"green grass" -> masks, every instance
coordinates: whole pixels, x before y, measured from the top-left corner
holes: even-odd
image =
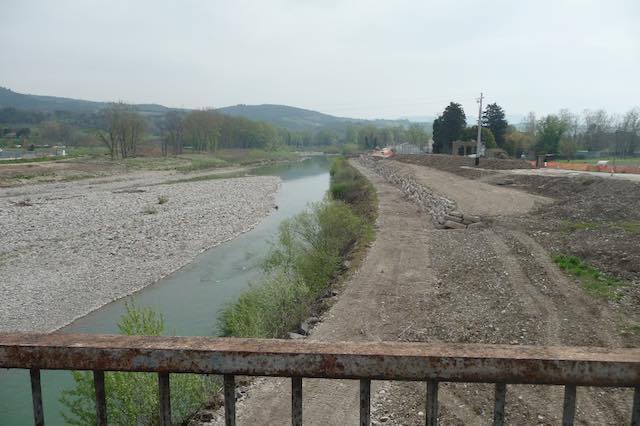
[[[180,183],[193,182],[213,180],[234,178],[247,177],[247,173],[243,171],[238,172],[218,173],[214,173],[205,175],[195,176],[194,177],[170,180],[160,183],[161,184],[173,184]]]
[[[554,257],[554,261],[561,269],[577,278],[582,284],[586,291],[594,295],[605,298],[608,300],[619,300],[622,296],[618,290],[626,284],[622,281],[602,272],[575,256],[563,255],[558,255]]]
[[[580,222],[565,220],[564,224],[568,231],[589,230],[595,230],[601,228],[602,224],[595,222]]]
[[[66,159],[67,157],[57,156],[59,157],[43,157],[29,158],[25,158],[9,160],[1,160],[0,165],[7,164],[20,164],[24,163],[43,162],[57,161]]]
[[[182,165],[175,167],[176,170],[185,173],[216,168],[228,166],[230,164],[225,160],[211,156],[206,156],[181,156],[180,158],[189,160],[189,164]]]
[[[295,152],[285,150],[269,151],[257,149],[222,149],[217,152],[215,156],[231,164],[244,165],[250,165],[270,162],[289,161],[295,160],[299,158],[299,155]]]
[[[364,207],[365,202],[376,202],[375,196],[368,193],[372,189],[365,180],[353,179],[353,172],[358,173],[345,161],[333,165],[332,186],[341,185],[348,176],[349,183],[345,188],[357,188],[353,180],[358,180],[358,187],[365,190],[362,197],[357,197],[346,189],[339,195],[355,202],[349,203],[340,198],[328,198],[293,218],[281,224],[277,242],[263,264],[266,277],[262,282],[241,295],[237,302],[225,308],[220,315],[221,333],[227,336],[272,338],[285,337],[288,331],[295,331],[300,322],[316,311],[317,302],[326,291],[336,283],[344,270],[344,261],[359,255],[374,237],[373,221],[377,213],[377,204]]]
[[[621,228],[627,232],[635,234],[640,233],[640,222],[621,222],[615,225],[616,226],[620,228]]]

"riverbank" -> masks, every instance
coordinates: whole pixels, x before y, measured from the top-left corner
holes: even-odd
[[[203,251],[251,229],[275,207],[274,195],[281,180],[271,176],[199,181],[164,184],[175,172],[134,172],[114,179],[97,179],[14,188],[0,189],[0,301],[0,331],[53,331],[113,300],[126,296],[154,282],[187,264]]]

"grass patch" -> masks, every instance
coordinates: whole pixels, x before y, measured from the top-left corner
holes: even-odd
[[[167,196],[161,195],[162,196],[158,196],[158,204],[161,205],[166,203],[170,200],[169,199]]]
[[[216,157],[210,156],[206,156],[188,157],[186,156],[181,158],[187,159],[191,162],[188,164],[175,167],[176,170],[185,173],[196,171],[222,167],[228,166],[230,164],[228,162],[222,159]]]
[[[1,160],[0,165],[7,164],[14,164],[31,163],[46,162],[62,160],[67,159],[67,157],[57,156],[58,157],[42,157],[28,158],[24,158],[8,160]]]
[[[257,149],[221,149],[215,155],[228,163],[242,165],[251,165],[270,162],[287,161],[297,160],[300,156],[295,152],[284,150],[269,151]]]
[[[566,220],[564,222],[565,227],[569,231],[590,230],[594,230],[599,229],[602,225],[596,222],[578,222]]]
[[[143,209],[143,214],[147,215],[151,215],[159,213],[155,207],[152,207],[150,206]]]
[[[554,262],[563,270],[579,279],[583,286],[588,292],[597,296],[606,298],[608,300],[619,300],[622,296],[618,289],[624,285],[624,282],[616,278],[602,272],[575,256],[563,255],[558,255],[554,257]]]
[[[166,181],[160,184],[173,184],[180,183],[193,182],[213,180],[234,178],[245,177],[250,176],[243,172],[230,172],[226,173],[215,173],[187,178],[178,179]]]
[[[220,313],[221,334],[227,336],[277,338],[285,337],[287,332],[295,330],[301,322],[315,312],[317,302],[336,281],[345,268],[345,261],[361,251],[374,238],[373,221],[377,213],[377,204],[365,206],[366,201],[375,203],[375,193],[366,180],[353,177],[358,172],[343,160],[332,167],[332,187],[348,181],[344,189],[339,192],[339,197],[329,197],[293,218],[281,223],[278,240],[264,262],[263,267],[266,274],[264,281],[241,295],[237,302],[227,307]],[[360,188],[366,192],[357,197],[350,191]]]
[[[616,226],[626,231],[627,232],[635,234],[640,233],[640,222],[623,222],[616,224]]]
[[[377,214],[377,196],[375,190],[370,182],[354,168],[343,157],[338,157],[333,160],[330,171],[331,179],[329,191],[333,199],[340,200],[349,205],[359,216],[363,217],[371,223],[375,221]]]

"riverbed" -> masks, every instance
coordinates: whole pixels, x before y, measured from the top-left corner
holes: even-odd
[[[218,331],[217,324],[217,315],[223,307],[232,302],[253,282],[257,282],[260,277],[259,263],[276,237],[278,226],[282,221],[302,211],[311,202],[321,201],[329,185],[328,164],[327,158],[317,158],[287,165],[264,167],[251,171],[252,175],[273,177],[282,180],[273,202],[277,207],[253,229],[202,253],[194,261],[135,294],[133,299],[137,305],[152,307],[164,316],[166,327],[170,334],[183,335],[216,335]],[[20,370],[0,371],[0,424],[32,424],[28,372]],[[124,311],[124,303],[131,297],[110,303],[63,328],[59,332],[116,333],[118,319]],[[69,372],[44,371],[43,376],[43,391],[44,407],[47,424],[63,424],[58,399],[61,389],[69,389],[73,384]]]

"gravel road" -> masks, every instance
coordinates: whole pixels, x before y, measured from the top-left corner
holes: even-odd
[[[32,185],[0,190],[0,331],[32,331],[47,332],[57,329],[113,300],[126,296],[154,282],[190,262],[201,252],[249,230],[274,208],[274,195],[279,185],[278,177],[251,177],[170,184],[162,184],[175,174],[168,172],[144,172],[115,177],[72,182]],[[167,201],[160,205],[160,197]]]
[[[349,281],[337,302],[324,316],[309,338],[324,341],[406,341],[619,347],[624,345],[616,325],[616,312],[610,306],[586,294],[580,286],[557,269],[544,249],[533,239],[516,229],[501,226],[499,212],[493,212],[494,221],[485,229],[437,230],[431,219],[404,196],[400,189],[358,164],[361,171],[373,182],[379,196],[379,212],[377,237],[362,265]],[[354,381],[304,379],[303,424],[358,424],[358,383]],[[376,382],[372,386],[373,424],[424,425],[425,383]],[[439,424],[492,424],[493,386],[476,384],[443,384],[440,393]],[[506,424],[560,424],[562,412],[562,387],[507,386]],[[247,389],[247,397],[238,403],[238,424],[286,424],[290,415],[290,381],[286,379],[259,379]],[[580,388],[578,392],[576,424],[628,424],[632,391]],[[487,205],[499,205],[500,197],[510,194],[513,189],[499,188],[485,193]],[[473,181],[449,174],[448,180],[473,186]],[[458,206],[465,206],[464,196],[453,191]],[[431,188],[445,196],[449,195],[446,187]],[[431,168],[422,172],[426,186]]]

